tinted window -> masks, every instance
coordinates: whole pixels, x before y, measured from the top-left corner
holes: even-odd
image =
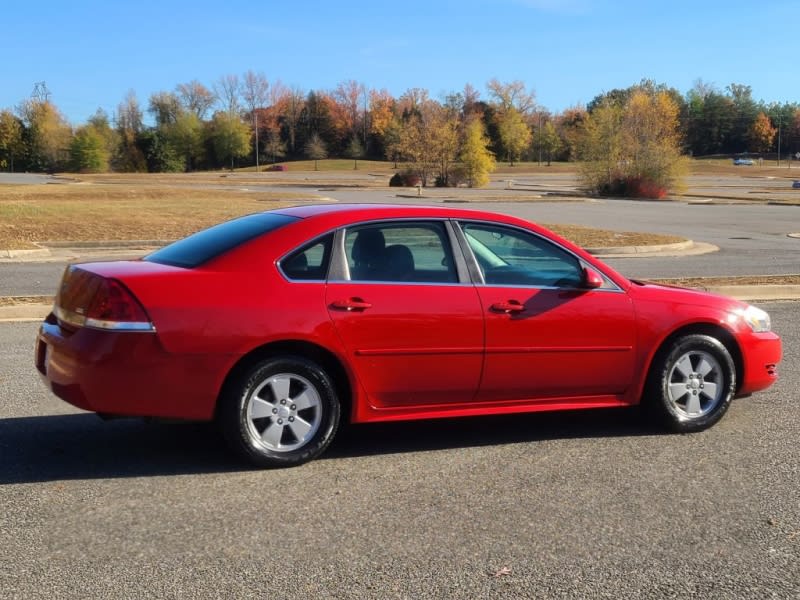
[[[272,213],[259,213],[228,221],[196,233],[163,248],[145,257],[146,261],[188,268],[196,267],[254,238],[298,219],[294,217]]]
[[[295,280],[326,280],[332,245],[333,235],[331,234],[298,250],[281,260],[280,267],[288,279]]]
[[[577,258],[558,246],[538,236],[515,229],[500,226],[467,223],[462,225],[466,237],[481,270],[486,284],[549,287],[580,287],[582,280],[582,270]]]
[[[458,280],[444,224],[439,222],[425,223],[407,223],[399,224],[383,223],[347,229],[345,240],[345,248],[351,280],[372,281],[435,283],[454,283]]]

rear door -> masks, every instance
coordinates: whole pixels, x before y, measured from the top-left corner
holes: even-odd
[[[484,339],[483,316],[477,291],[469,281],[462,259],[456,262],[451,245],[454,236],[448,224],[440,219],[419,221],[382,221],[348,228],[338,237],[339,273],[334,269],[328,283],[326,300],[329,312],[362,385],[376,408],[442,405],[472,401],[477,391],[482,368]]]

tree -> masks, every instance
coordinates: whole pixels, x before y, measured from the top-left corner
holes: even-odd
[[[482,187],[489,183],[489,174],[495,169],[496,163],[493,155],[488,149],[489,141],[484,132],[484,128],[480,119],[474,118],[468,122],[459,158],[462,164],[467,181],[469,187]]]
[[[28,160],[30,167],[34,170],[56,171],[68,167],[69,150],[72,134],[71,128],[54,104],[49,101],[42,101],[30,99],[20,106],[20,114],[25,125],[28,138]]]
[[[609,99],[594,108],[585,121],[581,152],[583,160],[581,175],[586,186],[599,194],[620,194],[638,197],[662,197],[669,188],[678,184],[686,163],[681,154],[681,139],[679,127],[679,107],[668,92],[649,93],[642,90],[634,90],[624,106]]]
[[[72,139],[70,147],[70,167],[76,172],[102,173],[108,171],[109,156],[103,136],[94,125],[89,124],[79,128]]]
[[[750,149],[756,153],[767,152],[771,149],[776,137],[777,132],[777,128],[773,126],[768,116],[760,111],[752,124],[749,133]]]
[[[550,166],[553,156],[559,152],[562,146],[562,141],[557,132],[554,123],[549,119],[537,130],[536,139],[536,144],[539,148],[546,158],[547,166]]]
[[[117,108],[116,129],[118,144],[112,160],[115,170],[126,172],[136,172],[149,170],[149,161],[141,147],[145,142],[144,136],[142,112],[135,94],[131,89]]]
[[[163,127],[168,142],[174,147],[178,155],[183,158],[185,170],[189,171],[193,170],[203,152],[203,124],[200,119],[194,112],[180,112],[174,124]]]
[[[234,74],[229,74],[220,77],[214,85],[214,94],[223,110],[232,115],[239,113],[241,87],[238,76]]]
[[[495,104],[499,106],[501,112],[506,112],[512,109],[516,110],[519,114],[526,115],[533,111],[536,105],[535,100],[535,93],[532,91],[528,92],[524,83],[518,80],[508,83],[503,83],[493,78],[486,84],[490,95],[494,100]]]
[[[268,81],[263,73],[256,73],[250,70],[245,73],[242,88],[242,94],[246,105],[252,118],[254,138],[254,149],[256,170],[259,170],[259,113],[258,109],[263,108],[267,101],[269,85]]]
[[[286,154],[286,146],[281,139],[278,131],[270,130],[267,134],[267,140],[265,146],[265,151],[271,158],[272,163],[275,163],[277,157],[284,157]]]
[[[309,159],[314,160],[315,170],[318,170],[318,165],[317,161],[327,158],[328,154],[326,145],[317,132],[314,132],[305,145],[305,152]]]
[[[354,160],[354,169],[358,169],[357,160],[364,155],[364,149],[356,133],[351,138],[347,148],[347,153],[346,155]]]
[[[525,123],[517,109],[511,107],[499,116],[499,133],[501,142],[506,152],[509,163],[513,167],[514,161],[530,145],[531,139],[531,132],[527,124]]]
[[[23,126],[19,119],[6,109],[0,112],[0,169],[7,169],[14,172],[14,158],[23,154]]]
[[[177,95],[171,92],[162,92],[153,93],[150,97],[148,107],[148,111],[153,117],[157,126],[167,126],[175,123],[178,117],[183,111],[180,100]]]
[[[205,116],[208,110],[212,107],[216,100],[216,96],[211,91],[195,79],[187,83],[179,84],[176,88],[177,94],[184,108],[196,116],[198,120],[202,120]]]
[[[216,112],[213,117],[211,124],[211,137],[215,154],[220,163],[224,163],[230,160],[230,168],[233,172],[235,158],[248,155],[250,144],[250,130],[241,120],[238,115],[232,115],[226,112]]]

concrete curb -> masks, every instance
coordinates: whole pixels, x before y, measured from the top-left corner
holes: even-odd
[[[691,249],[696,243],[692,240],[686,240],[686,241],[669,244],[638,246],[623,246],[611,247],[583,248],[589,253],[595,255],[603,255],[607,256],[611,255],[626,254],[658,253],[668,251],[681,251]]]
[[[49,257],[51,253],[49,249],[45,248],[38,248],[36,249],[23,249],[11,250],[13,249],[0,250],[0,258],[12,258],[25,259],[41,257]]]

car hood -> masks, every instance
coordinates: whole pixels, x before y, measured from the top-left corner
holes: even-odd
[[[638,300],[655,301],[662,301],[706,307],[728,311],[739,308],[745,308],[747,304],[736,299],[700,289],[693,289],[632,279],[630,291]]]

